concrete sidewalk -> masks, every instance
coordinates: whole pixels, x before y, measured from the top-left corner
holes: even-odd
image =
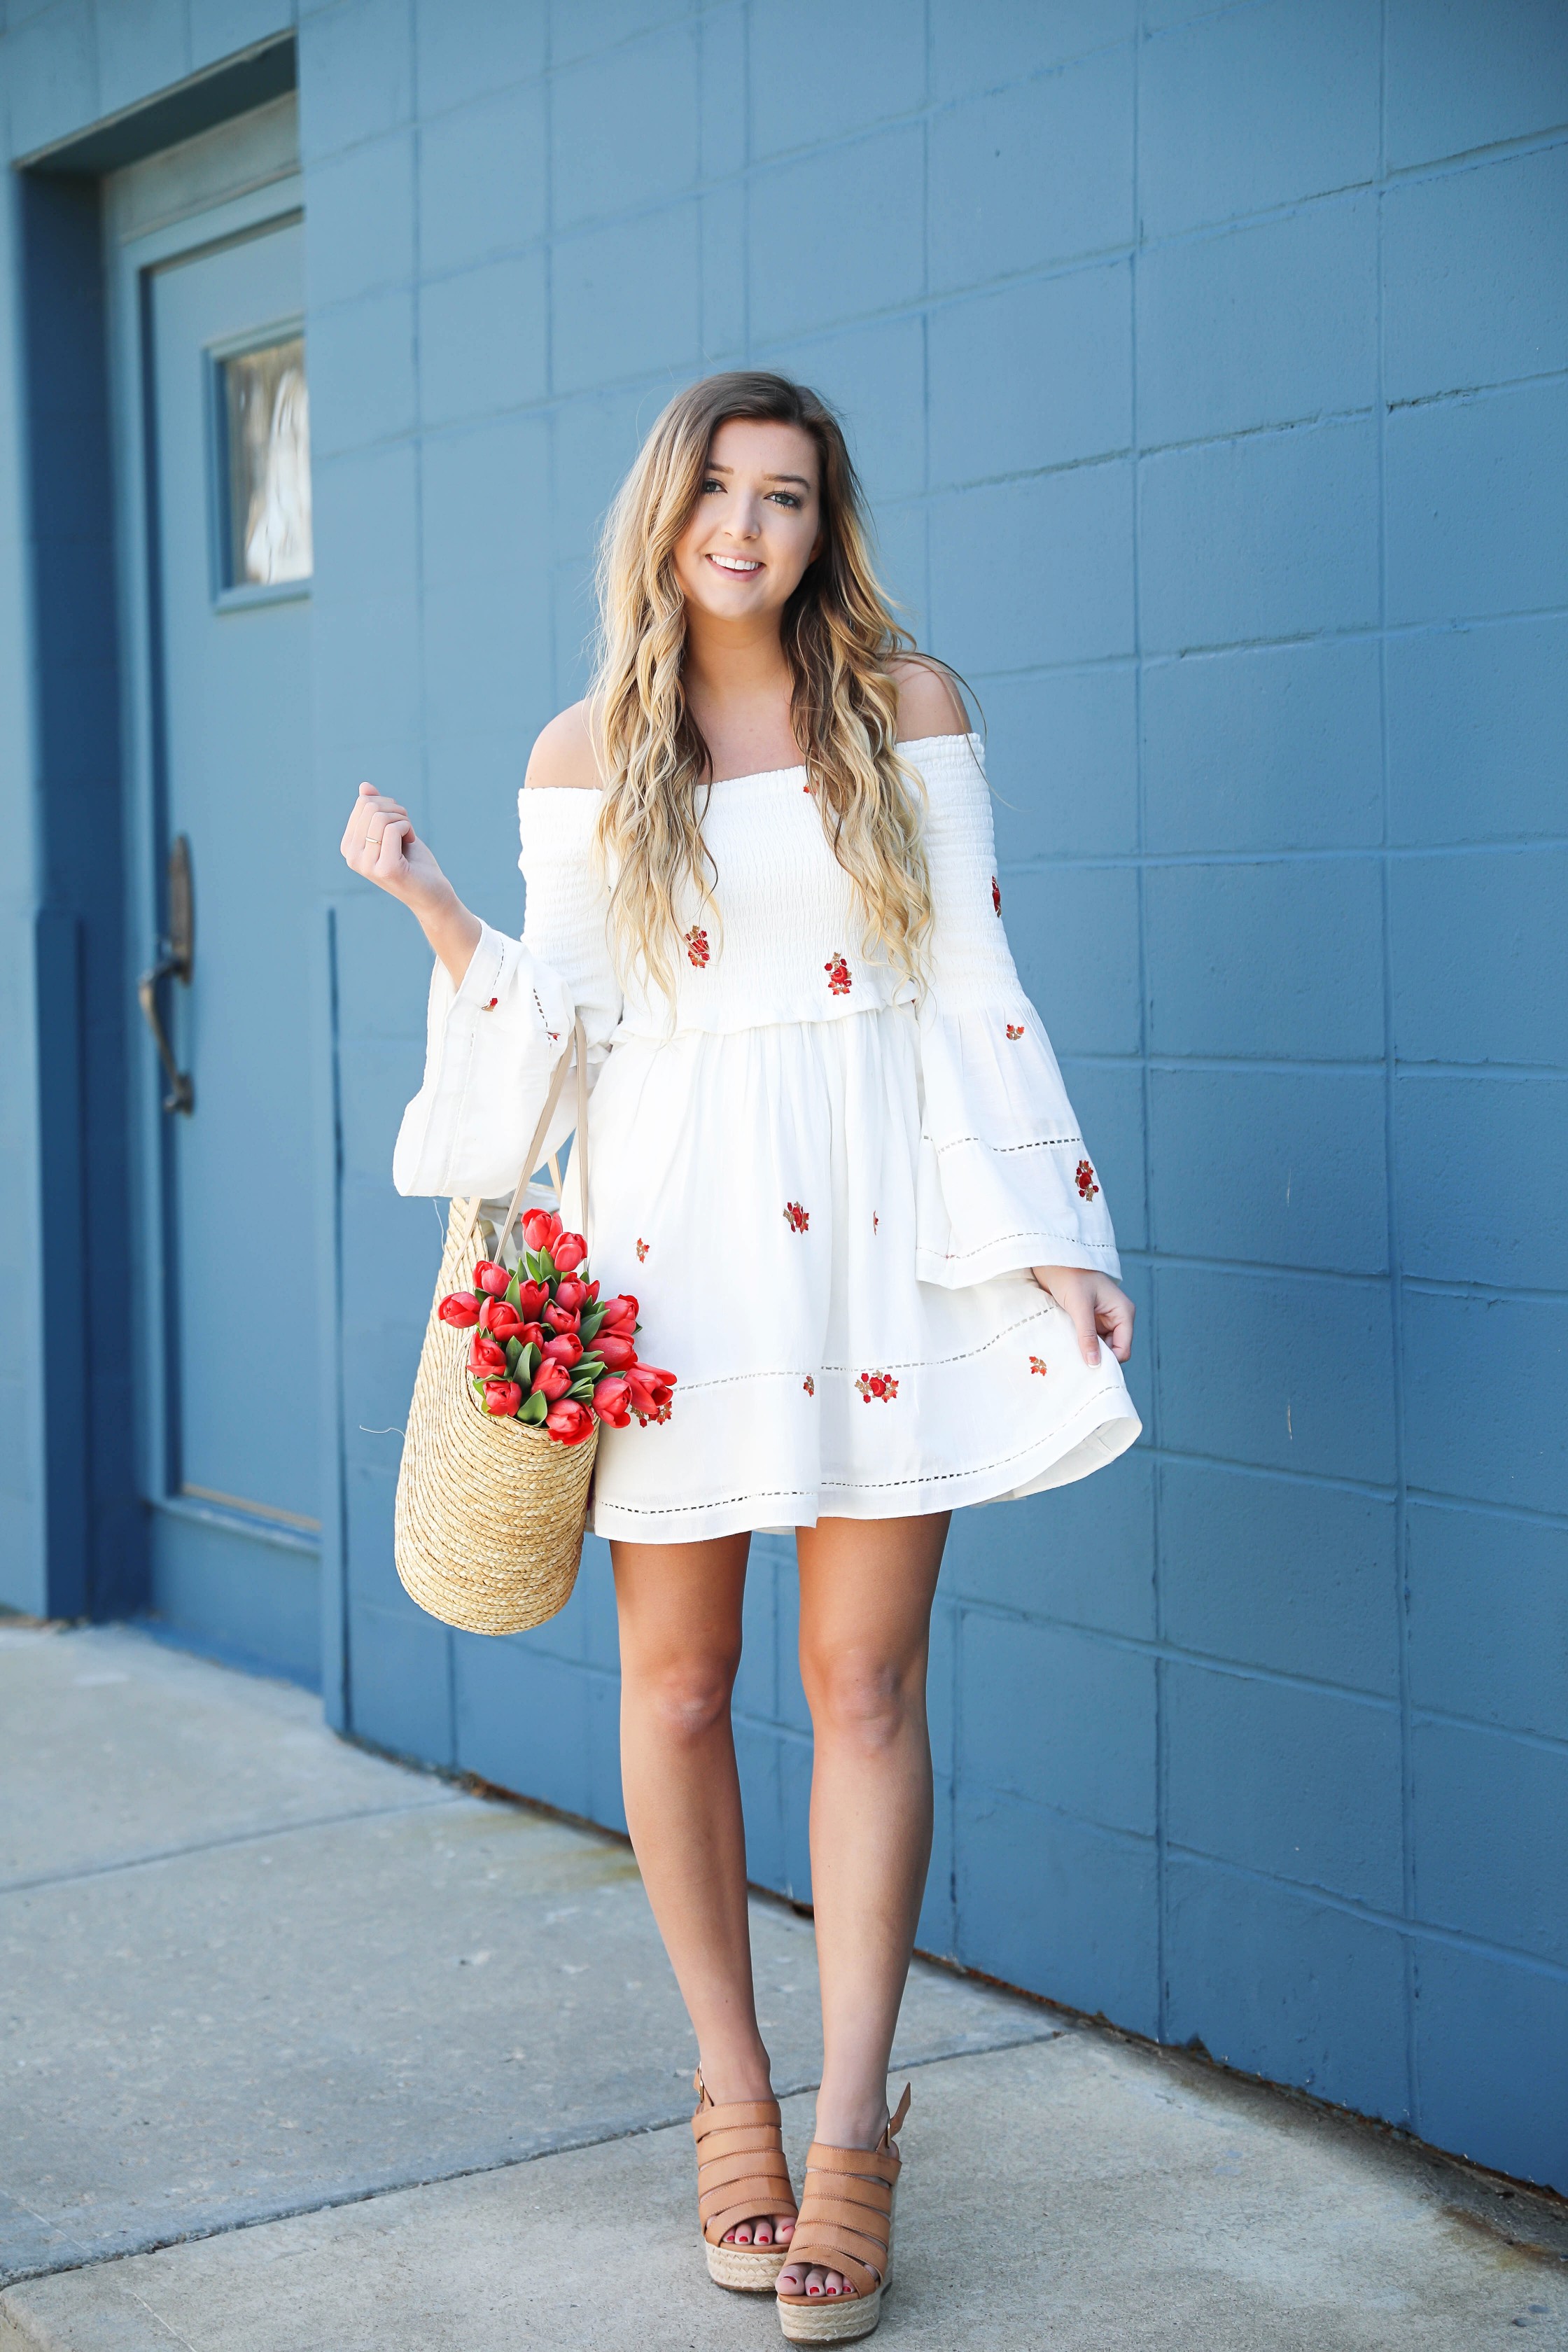
[[[759,2346],[782,2342],[770,2306],[710,2288],[696,2242],[689,2133],[690,2038],[626,1847],[353,1749],[325,1733],[314,1701],[117,1632],[0,1632],[0,2343],[80,2352],[499,2352],[504,2347]],[[900,2210],[900,2261],[881,2340],[930,2347],[1131,2347],[1458,2352],[1527,2339],[1568,2347],[1568,2220],[1562,2208],[1171,2053],[1154,2053],[922,1965],[912,1974],[894,2059],[915,2081]],[[786,1907],[760,1900],[752,1911],[761,2000],[797,2173],[819,2057],[811,1929]]]

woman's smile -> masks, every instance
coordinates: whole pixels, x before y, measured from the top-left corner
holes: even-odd
[[[707,560],[718,569],[738,576],[751,576],[764,568],[759,560],[709,552]]]

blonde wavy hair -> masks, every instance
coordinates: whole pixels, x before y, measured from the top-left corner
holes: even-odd
[[[697,504],[717,428],[734,417],[788,424],[806,431],[818,452],[822,543],[781,616],[782,643],[793,674],[791,716],[829,847],[853,884],[865,916],[865,948],[877,949],[919,989],[931,920],[931,891],[921,835],[924,792],[919,774],[897,754],[898,689],[888,665],[914,647],[875,577],[861,491],[837,417],[812,390],[772,373],[732,372],[708,377],[679,393],[657,420],[607,518],[599,561],[600,646],[588,708],[605,789],[596,837],[612,886],[612,925],[621,954],[672,998],[679,902],[689,886],[713,914],[716,870],[700,834],[712,761],[685,694],[686,606],[675,569],[675,547]]]

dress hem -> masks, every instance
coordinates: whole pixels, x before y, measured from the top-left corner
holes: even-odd
[[[811,1494],[804,1490],[757,1490],[690,1507],[659,1506],[647,1510],[595,1500],[590,1514],[593,1533],[606,1539],[664,1544],[715,1539],[742,1532],[786,1532],[829,1517],[860,1520],[910,1517],[1017,1498],[1086,1477],[1128,1451],[1142,1433],[1142,1425],[1119,1377],[1093,1391],[1071,1417],[1037,1443],[995,1464],[927,1478],[862,1482],[852,1487],[824,1480]],[[1108,1401],[1123,1409],[1103,1412]],[[793,1504],[815,1507],[790,1511]]]

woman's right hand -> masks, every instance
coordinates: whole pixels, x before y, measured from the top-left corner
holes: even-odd
[[[364,781],[345,828],[340,850],[352,870],[409,906],[456,986],[460,985],[481,934],[479,920],[461,903],[430,850],[418,837],[405,808]]]
[[[442,898],[450,895],[450,886],[428,847],[419,839],[405,807],[363,781],[341,843],[342,855],[351,869],[408,905],[417,914],[433,911]]]

